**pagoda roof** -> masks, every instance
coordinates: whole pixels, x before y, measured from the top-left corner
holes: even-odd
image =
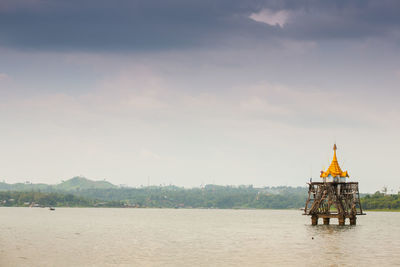
[[[321,171],[321,175],[320,176],[321,178],[325,178],[329,176],[330,175],[333,177],[349,177],[348,172],[346,171],[342,171],[339,165],[336,154],[337,147],[335,143],[333,149],[334,150],[334,154],[333,159],[329,167],[325,172],[323,171]]]

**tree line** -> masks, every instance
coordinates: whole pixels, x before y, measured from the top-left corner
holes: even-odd
[[[296,209],[303,208],[307,197],[307,189],[304,187],[273,187],[255,188],[252,186],[229,186],[207,185],[206,186],[197,188],[186,188],[174,186],[153,186],[137,188],[93,188],[83,189],[77,188],[74,190],[66,192],[60,191],[55,192],[29,191],[0,191],[0,206],[45,206],[68,207],[126,207],[149,208],[208,208],[231,209]],[[400,210],[400,199],[399,195],[388,195],[378,192],[374,194],[362,195],[361,201],[362,207],[367,210],[375,209]]]
[[[281,209],[300,208],[304,205],[306,198],[306,189],[301,187],[297,188],[287,187],[263,188],[261,189],[250,186],[226,186],[208,185],[201,188],[185,188],[173,186],[154,186],[138,188],[113,188],[103,189],[99,188],[87,189],[77,189],[73,191],[63,192],[15,191],[0,191],[0,206],[28,206],[33,203],[46,206],[76,206],[135,207],[166,208],[211,208],[232,209],[230,208]]]
[[[119,202],[110,201],[106,203],[103,203],[97,200],[85,198],[80,196],[78,196],[71,194],[53,193],[33,192],[35,191],[28,192],[24,191],[20,192],[16,191],[4,191],[0,193],[0,206],[11,207],[77,207],[89,207],[98,206],[103,204],[107,206],[115,206],[113,207],[121,206]]]
[[[365,195],[361,200],[362,207],[365,209],[373,209],[377,210],[381,209],[390,210],[400,210],[400,195],[398,194],[385,194],[378,191],[377,192],[371,195]]]

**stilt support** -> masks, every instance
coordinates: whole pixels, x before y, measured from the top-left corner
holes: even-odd
[[[312,216],[311,219],[312,225],[318,225],[318,217],[316,216]]]
[[[330,218],[323,218],[323,224],[325,225],[329,225],[330,223]]]
[[[350,225],[356,225],[356,217],[355,216],[351,218],[350,219]]]
[[[345,218],[344,217],[340,217],[339,219],[338,217],[339,223],[340,226],[344,226],[345,224]]]

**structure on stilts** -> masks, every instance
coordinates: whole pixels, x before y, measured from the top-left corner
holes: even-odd
[[[317,225],[319,218],[323,218],[323,224],[329,225],[331,218],[337,218],[339,222],[339,225],[345,225],[345,219],[349,217],[350,225],[356,225],[356,215],[365,215],[362,210],[359,194],[358,182],[347,182],[345,178],[349,178],[347,171],[342,171],[338,163],[336,155],[337,146],[335,144],[333,148],[334,152],[332,163],[326,171],[321,171],[320,177],[324,180],[321,182],[312,182],[310,179],[308,195],[303,215],[307,215],[311,216],[311,221],[312,225]]]

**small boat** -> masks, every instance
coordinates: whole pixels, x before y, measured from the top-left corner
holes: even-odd
[[[51,211],[54,211],[56,209],[53,207],[49,207],[50,212]]]

